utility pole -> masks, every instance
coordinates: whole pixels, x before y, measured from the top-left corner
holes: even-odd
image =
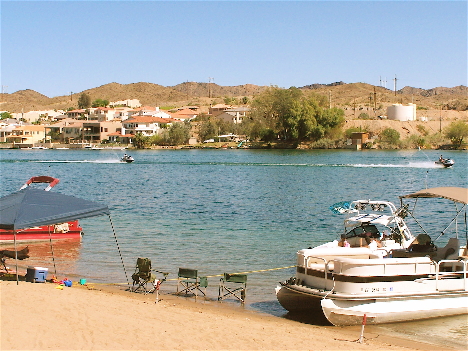
[[[329,90],[329,109],[331,109],[331,90]]]
[[[209,80],[208,86],[209,90],[209,97],[211,100],[212,95],[211,84],[214,79],[213,77],[210,77],[208,78]]]
[[[441,133],[441,128],[442,130],[441,126],[442,122],[441,124],[442,120],[442,105],[440,105],[440,110],[439,125],[439,133]]]
[[[395,73],[394,84],[394,93],[396,97],[397,85],[397,77]]]
[[[374,113],[376,110],[376,88],[374,85]]]
[[[70,100],[73,101],[72,98],[72,96],[73,92],[70,92]]]

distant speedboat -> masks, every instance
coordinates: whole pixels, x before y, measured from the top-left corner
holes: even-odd
[[[35,146],[30,149],[42,150],[49,149],[47,147],[41,146]]]
[[[128,155],[125,154],[121,159],[121,162],[130,163],[134,162],[134,158],[132,156]]]
[[[444,166],[446,168],[452,167],[453,166],[455,162],[452,159],[446,158],[447,159],[441,158],[437,161],[435,161],[435,164]]]

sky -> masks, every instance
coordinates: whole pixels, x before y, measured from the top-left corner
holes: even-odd
[[[224,86],[234,86],[246,84],[279,86],[283,88],[298,87],[316,83],[327,84],[339,81],[350,83],[362,82],[394,89],[395,77],[397,90],[407,86],[427,89],[441,86],[450,87],[467,85],[467,1],[9,1],[1,0],[1,87],[3,93],[11,93],[29,88],[49,97],[68,95],[113,82],[124,84],[143,82],[172,86],[185,82],[210,82]]]

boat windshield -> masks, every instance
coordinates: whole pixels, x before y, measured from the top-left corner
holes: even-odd
[[[355,228],[351,230],[346,233],[346,238],[359,237],[368,236],[376,238],[380,238],[380,233],[378,229],[375,225],[366,224],[362,224],[362,225]],[[369,233],[371,235],[366,235]]]

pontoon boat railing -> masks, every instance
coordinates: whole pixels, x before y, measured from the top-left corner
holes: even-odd
[[[309,267],[309,259],[316,259],[323,260],[324,264],[324,284],[323,289],[327,289],[328,278],[329,268],[328,266],[329,262],[326,258],[315,256],[307,256],[305,262],[305,273],[307,276],[307,270]]]
[[[448,277],[453,277],[454,275],[463,274],[463,290],[468,291],[468,283],[467,276],[468,260],[440,260],[439,262],[435,262],[436,266],[436,278],[435,276],[436,284],[436,290],[438,291],[440,290],[439,283],[441,281]],[[452,264],[452,268],[461,265],[463,270],[456,270],[452,271],[440,272],[440,265],[444,263]],[[452,289],[441,289],[445,291]]]
[[[468,291],[468,260],[442,260],[438,262],[434,261],[431,263],[435,265],[435,280],[436,284],[435,288],[438,292],[441,289],[445,291],[450,291],[451,289],[441,288],[439,282],[448,278],[452,278],[457,275],[463,275],[463,290]],[[334,263],[334,260],[327,260],[326,258],[315,256],[307,256],[305,259],[304,273],[307,275],[307,269],[310,268],[309,264],[311,259],[314,259],[323,261],[324,272],[323,276],[324,282],[323,286],[319,287],[325,290],[329,289],[333,289],[334,283],[332,280],[328,279],[328,273],[335,273],[329,269],[329,263],[332,262]],[[455,270],[444,272],[443,270],[441,273],[441,263],[446,265],[451,263],[452,267],[457,267],[461,265],[462,270]],[[387,265],[394,265],[400,263],[390,262],[386,263],[384,259],[381,263],[384,267],[384,272],[388,271],[387,270]],[[420,262],[414,262],[414,273],[418,272],[417,267]],[[329,286],[329,281],[333,283],[331,288]],[[460,289],[452,289],[454,290],[458,290]]]

